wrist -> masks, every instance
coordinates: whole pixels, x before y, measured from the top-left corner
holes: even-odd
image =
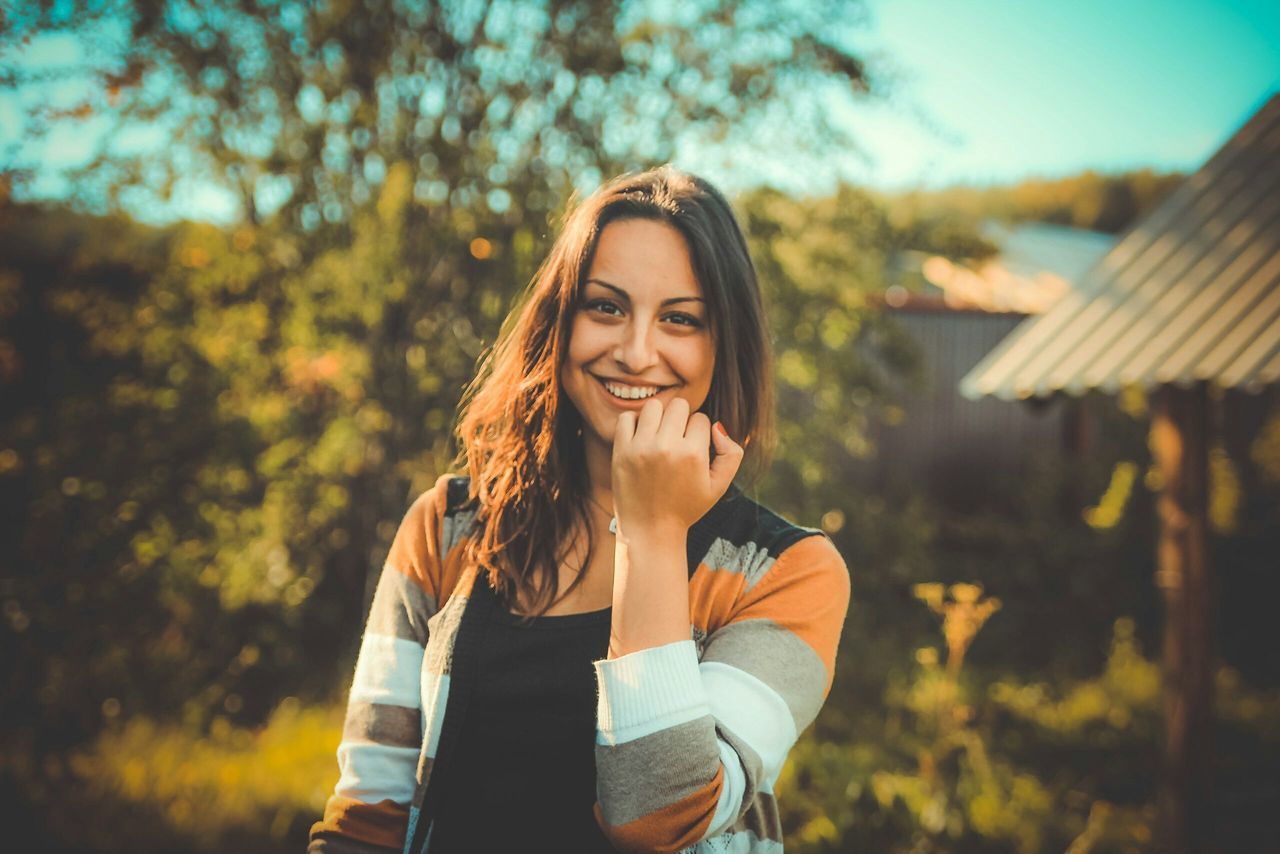
[[[608,657],[615,658],[640,650],[690,638],[687,550],[687,528],[678,526],[674,528],[645,527],[633,535],[628,535],[625,528],[620,529],[615,551],[612,623]]]
[[[619,543],[635,548],[659,548],[676,544],[683,547],[687,540],[689,527],[677,521],[665,520],[654,520],[638,523],[618,518],[616,535]]]

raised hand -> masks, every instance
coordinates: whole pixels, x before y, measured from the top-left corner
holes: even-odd
[[[712,425],[704,413],[690,413],[688,401],[676,396],[666,407],[656,398],[649,399],[638,413],[627,411],[618,416],[612,451],[612,489],[620,537],[651,536],[683,536],[691,525],[707,512],[728,488],[743,459],[744,450],[718,424]],[[716,454],[714,462],[710,461],[709,448],[714,443]]]

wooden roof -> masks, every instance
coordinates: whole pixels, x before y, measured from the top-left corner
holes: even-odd
[[[1078,396],[1092,389],[1114,392],[1124,386],[1188,385],[1200,380],[1252,390],[1280,380],[1280,93],[1276,94],[1199,170],[1135,226],[1048,311],[1021,324],[961,380],[960,392],[971,399],[989,394],[1009,400],[1065,392]]]

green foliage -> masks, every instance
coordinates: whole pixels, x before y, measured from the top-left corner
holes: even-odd
[[[984,251],[974,228],[942,220],[892,222],[884,206],[858,187],[842,186],[830,197],[799,199],[768,189],[749,192],[736,201],[766,298],[775,351],[776,392],[780,414],[777,454],[767,482],[760,485],[764,498],[796,518],[825,519],[827,528],[837,531],[849,518],[866,517],[868,496],[851,493],[846,484],[858,462],[872,455],[871,426],[878,420],[893,417],[893,379],[919,376],[918,356],[910,339],[878,309],[878,298],[895,278],[900,253],[910,250],[956,256]]]
[[[77,750],[57,768],[57,788],[24,792],[24,797],[50,816],[51,838],[44,842],[49,848],[117,852],[165,850],[266,852],[303,847],[310,825],[318,817],[338,778],[334,756],[341,734],[343,708],[339,706],[302,707],[295,698],[286,698],[260,728],[235,728],[220,716],[206,734],[138,717],[103,733],[91,746]],[[31,757],[9,757],[7,763],[12,766]]]
[[[788,846],[799,851],[1108,851],[1143,850],[1149,841],[1154,813],[1144,798],[1127,802],[1106,788],[1108,777],[1133,773],[1159,732],[1158,668],[1138,649],[1130,619],[1118,620],[1102,674],[1061,687],[949,671],[930,646],[917,651],[914,665],[884,691],[874,723],[841,740],[822,732],[841,711],[829,714],[794,747],[777,786]],[[287,697],[260,728],[236,728],[219,716],[207,733],[137,718],[103,732],[94,743],[46,769],[57,784],[25,791],[22,797],[57,818],[54,845],[120,851],[172,849],[269,851],[300,845],[337,777],[333,756],[340,735],[342,708],[337,704],[306,707]],[[1220,702],[1230,720],[1244,718],[1255,733],[1274,733],[1280,720],[1280,696],[1252,691],[1229,669],[1219,673]],[[29,749],[7,754],[0,770],[12,775],[35,760]],[[110,821],[111,834],[98,832]]]
[[[296,701],[283,703],[258,732],[230,727],[225,718],[217,718],[208,735],[198,739],[173,728],[161,727],[137,717],[117,731],[106,733],[90,752],[79,754],[71,762],[76,775],[104,794],[161,809],[174,829],[185,836],[211,838],[239,824],[276,829],[267,836],[278,837],[300,816],[305,821],[320,813],[338,778],[333,758],[340,738],[341,709],[323,708],[300,709]]]
[[[1146,851],[1154,830],[1153,775],[1144,769],[1154,755],[1160,732],[1161,696],[1159,666],[1141,654],[1130,618],[1115,622],[1110,649],[1100,675],[1055,686],[944,666],[933,646],[917,650],[914,666],[892,679],[883,694],[861,705],[878,707],[874,713],[848,720],[850,697],[841,695],[846,709],[829,714],[794,747],[777,787],[788,844],[802,852],[877,850],[891,852],[993,851]],[[1280,695],[1251,690],[1228,668],[1218,674],[1219,703],[1227,720],[1251,708],[1251,737],[1256,748],[1266,744],[1280,719]]]
[[[967,187],[963,186],[902,194],[888,200],[893,215],[919,221],[934,219],[969,222],[990,218],[1016,222],[1030,220],[1070,226],[1108,233],[1119,233],[1160,202],[1182,182],[1185,176],[1179,173],[1162,173],[1142,169],[1118,174],[1103,174],[1088,170],[1077,175],[1053,179],[1030,179],[1006,186]]]
[[[797,175],[829,173],[829,152],[852,146],[849,128],[834,120],[833,101],[849,103],[871,88],[870,74],[851,43],[865,15],[859,0],[716,0],[675,6],[648,0],[516,0],[479,4],[458,0],[385,3],[187,3],[125,2],[20,3],[7,13],[0,51],[47,29],[67,29],[89,48],[61,74],[83,82],[83,98],[61,111],[36,98],[27,120],[31,139],[15,151],[40,151],[48,134],[96,116],[132,129],[135,119],[165,127],[164,149],[114,146],[69,175],[76,201],[99,210],[124,194],[139,208],[164,201],[183,180],[197,174],[225,191],[229,203],[251,225],[279,215],[293,228],[345,239],[353,214],[373,200],[397,162],[411,166],[410,192],[416,201],[453,212],[461,232],[483,232],[491,222],[521,223],[538,235],[573,187],[590,188],[605,175],[669,160],[686,148],[749,140],[758,153],[769,147],[790,160]],[[0,80],[36,92],[48,82],[19,62],[0,60]],[[22,198],[34,176],[20,159],[10,173],[16,197]]]
[[[1127,803],[1107,788],[1107,777],[1131,773],[1159,736],[1159,667],[1141,653],[1130,619],[1119,619],[1100,675],[1060,686],[951,671],[932,646],[918,649],[913,665],[884,691],[875,725],[842,740],[819,734],[839,710],[804,736],[791,753],[777,787],[789,847],[799,851],[939,851],[1142,850],[1149,841],[1154,813],[1145,797]],[[341,732],[341,705],[303,707],[290,697],[257,729],[236,728],[220,717],[206,734],[138,718],[104,732],[92,746],[75,752],[61,771],[60,803],[43,804],[55,812],[75,808],[114,817],[132,810],[146,819],[117,829],[97,850],[147,850],[179,844],[192,850],[221,850],[228,844],[264,851],[300,844],[337,776],[332,756]],[[1219,673],[1219,701],[1226,719],[1245,721],[1256,734],[1274,733],[1280,718],[1280,696],[1252,691],[1228,668]],[[83,823],[67,822],[64,843],[82,842]],[[989,602],[953,588],[946,604]],[[932,606],[931,590],[921,595]]]
[[[1122,618],[1116,622],[1109,656],[1102,674],[1096,679],[1080,683],[1067,690],[1060,699],[1052,699],[1053,689],[1042,683],[1021,685],[997,680],[989,688],[990,699],[999,707],[1019,718],[1060,735],[1075,735],[1090,726],[1105,725],[1117,730],[1129,729],[1137,717],[1143,718],[1141,731],[1150,737],[1156,729],[1161,687],[1159,667],[1142,657],[1134,636],[1135,627],[1132,619]]]
[[[801,851],[1148,851],[1153,833],[1162,709],[1158,666],[1140,651],[1158,647],[1159,608],[1153,584],[1153,498],[1151,478],[1131,477],[1122,503],[1114,479],[1118,464],[1142,473],[1149,466],[1142,411],[1125,414],[1087,400],[1098,427],[1088,458],[1058,459],[1045,455],[1027,461],[1016,475],[989,477],[958,494],[917,483],[907,492],[860,496],[856,476],[844,482],[844,507],[857,507],[832,534],[851,566],[854,593],[832,692],[818,721],[792,752],[778,790],[788,846]],[[1255,617],[1252,647],[1233,647],[1234,660],[1252,662],[1255,684],[1232,667],[1219,667],[1216,706],[1218,782],[1234,804],[1220,836],[1226,848],[1254,851],[1268,833],[1266,822],[1244,805],[1257,798],[1276,755],[1276,684],[1259,665]],[[1235,479],[1216,477],[1214,488],[1231,490],[1241,528],[1216,538],[1214,560],[1232,584],[1248,583],[1256,595],[1268,589],[1260,572],[1273,541],[1252,526],[1274,517],[1274,497],[1257,467],[1243,463],[1268,437],[1266,403],[1249,399],[1260,410],[1254,441],[1231,450]],[[1003,606],[981,625],[951,607],[975,599],[978,579],[999,596]],[[1091,526],[1089,508],[1109,507],[1110,526]],[[941,622],[903,600],[913,590]],[[1239,421],[1240,411],[1228,408],[1225,423]],[[1244,613],[1237,600],[1230,613]]]

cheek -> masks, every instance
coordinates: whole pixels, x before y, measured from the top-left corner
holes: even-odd
[[[698,377],[699,381],[709,385],[714,372],[716,357],[714,343],[710,341],[702,341],[693,355],[694,375]]]
[[[588,379],[583,371],[599,357],[600,343],[589,324],[576,321],[571,325],[570,334],[559,374],[561,389],[579,404],[580,397],[586,393]]]
[[[595,325],[579,320],[572,325],[567,350],[566,364],[582,366],[598,358],[602,350],[606,347],[599,330]]]
[[[699,341],[695,346],[691,346],[681,354],[679,371],[687,383],[691,396],[704,400],[710,389],[714,375],[715,359],[715,350],[712,344]]]

